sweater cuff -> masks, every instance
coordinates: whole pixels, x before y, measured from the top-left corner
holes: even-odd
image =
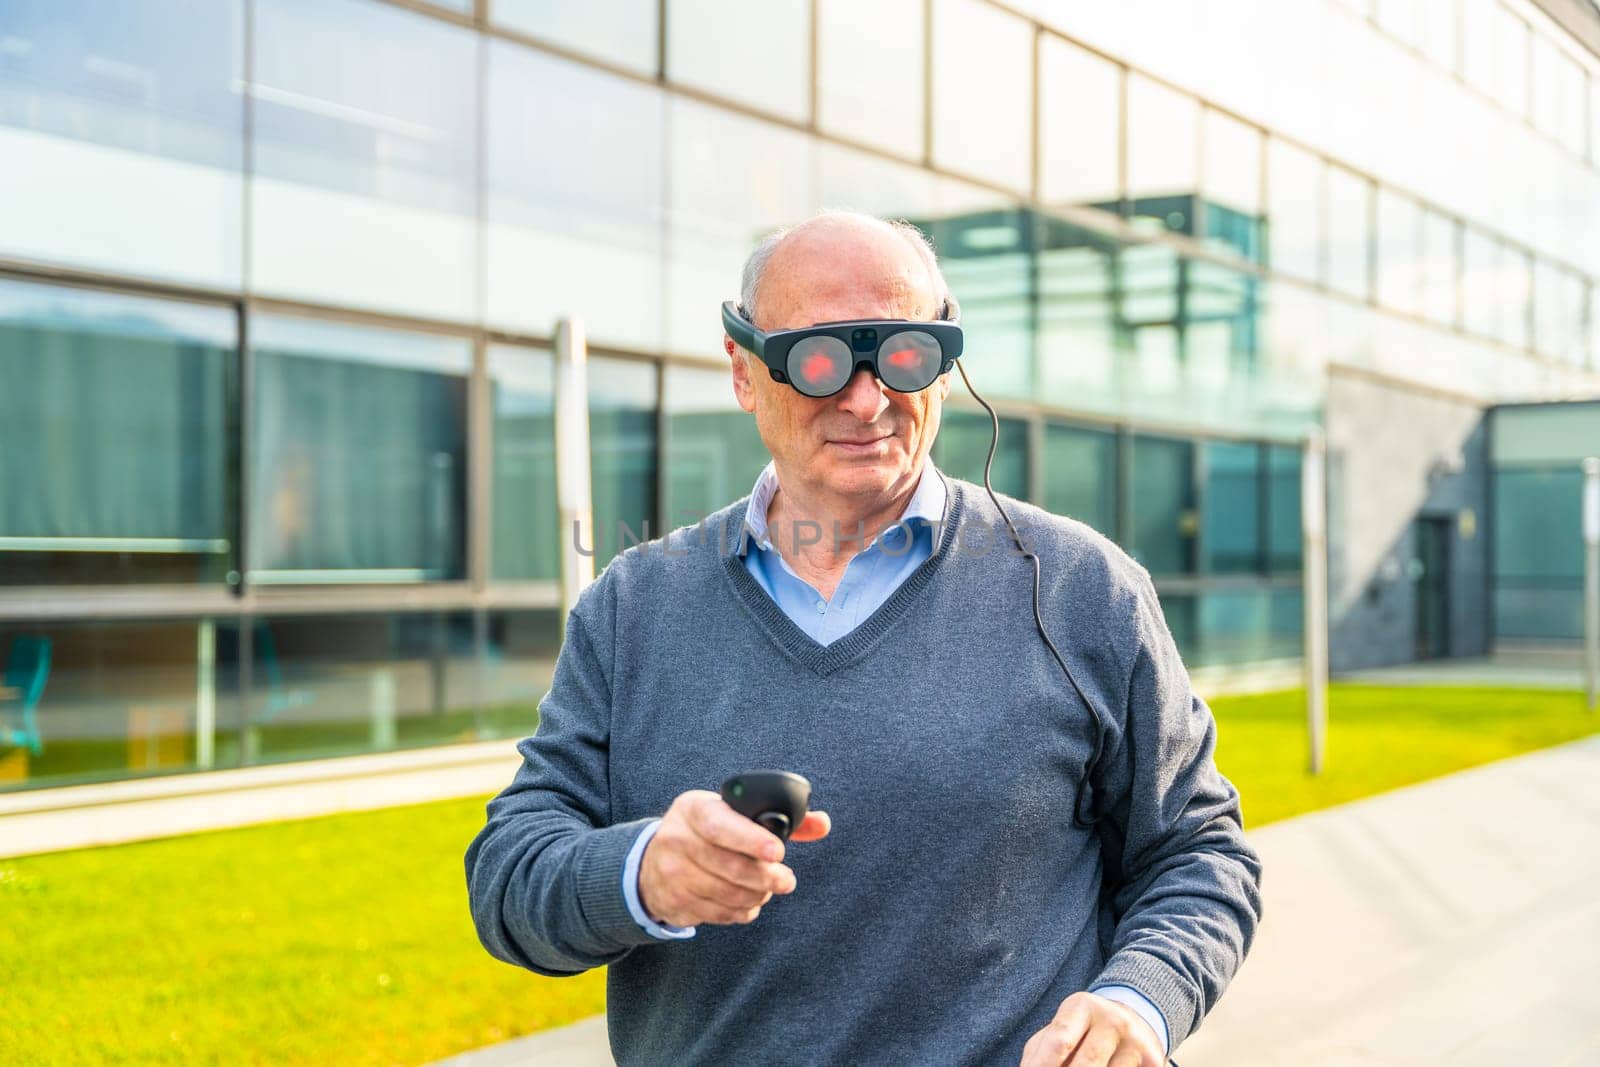
[[[630,947],[657,941],[635,921],[629,910],[623,887],[623,872],[629,852],[638,836],[655,821],[649,818],[591,830],[583,844],[576,871],[578,897],[582,913],[597,937],[622,947]]]
[[[1175,1050],[1190,1034],[1197,1021],[1195,1000],[1189,982],[1164,961],[1148,953],[1124,949],[1113,955],[1089,988],[1105,985],[1125,985],[1139,992],[1158,1008],[1167,1026],[1168,1054]]]

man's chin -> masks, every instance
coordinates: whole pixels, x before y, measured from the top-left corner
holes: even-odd
[[[868,495],[881,494],[896,489],[907,474],[908,464],[901,457],[885,457],[874,460],[839,463],[831,465],[826,479],[831,488],[841,495]]]

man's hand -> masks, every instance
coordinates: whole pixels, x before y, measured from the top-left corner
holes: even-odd
[[[774,894],[790,894],[797,885],[793,871],[781,863],[786,843],[761,826],[731,809],[716,792],[695,789],[676,797],[642,856],[638,886],[641,906],[653,920],[675,926],[692,926],[700,923],[739,924],[751,923]],[[789,839],[804,842],[826,837],[832,825],[826,812],[809,812]]]
[[[1032,1036],[1025,1046],[1020,1067],[1163,1067],[1165,1062],[1160,1039],[1140,1016],[1125,1005],[1089,992],[1078,992],[1064,1000],[1051,1023]]]

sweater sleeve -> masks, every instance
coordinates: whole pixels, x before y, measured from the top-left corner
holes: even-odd
[[[1109,958],[1093,985],[1124,984],[1142,993],[1159,1007],[1169,1027],[1169,1051],[1188,1037],[1217,1002],[1248,952],[1261,916],[1261,859],[1243,835],[1238,791],[1215,767],[1216,724],[1208,705],[1193,692],[1147,573],[1139,567],[1134,605],[1134,638],[1124,709],[1126,725],[1120,738],[1112,738],[1104,769],[1103,840],[1119,854],[1121,875],[1110,896],[1115,927]]]
[[[537,731],[516,746],[524,761],[509,786],[487,804],[487,822],[467,848],[465,863],[470,910],[480,941],[494,957],[548,976],[569,976],[617,960],[638,945],[655,941],[631,916],[624,894],[623,871],[630,848],[652,820],[610,825],[609,746],[611,701],[608,677],[579,610],[571,611],[550,689],[540,704]]]

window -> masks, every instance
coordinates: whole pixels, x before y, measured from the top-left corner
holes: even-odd
[[[1032,183],[1032,52],[1035,34],[1030,24],[978,0],[936,0],[933,39],[933,159],[943,167],[1017,190],[1028,190]]]
[[[1192,575],[1196,568],[1195,542],[1198,526],[1196,510],[1193,442],[1138,434],[1130,438],[1132,453],[1132,555],[1154,575]]]
[[[946,405],[933,451],[934,463],[948,475],[970,481],[982,487],[984,483],[984,469],[993,432],[992,423],[987,413],[955,409]],[[1002,417],[1000,421],[999,441],[991,470],[990,482],[995,492],[1023,499],[1028,498],[1028,425],[1022,420]]]
[[[0,6],[0,161],[0,252],[26,258],[232,289],[240,285],[243,107],[236,87],[242,78],[243,0],[222,0],[202,5],[175,5],[159,0],[98,0],[68,4],[52,0],[9,0]]]
[[[1328,283],[1332,288],[1361,299],[1370,298],[1369,255],[1370,224],[1369,210],[1372,187],[1369,181],[1335,165],[1330,165],[1328,175]]]
[[[538,336],[550,336],[559,317],[581,315],[593,342],[649,350],[662,347],[662,234],[664,93],[515,45],[492,42],[489,49],[487,167],[488,197],[486,308],[489,324]]]
[[[1040,198],[1047,203],[1090,206],[1111,212],[1120,212],[1121,68],[1062,39],[1046,34],[1040,43]]]
[[[491,573],[495,579],[528,580],[554,580],[560,577],[560,558],[573,533],[560,528],[556,480],[555,449],[553,358],[547,351],[495,344],[488,349],[492,418],[492,496]]]
[[[1473,227],[1469,226],[1463,230],[1463,278],[1464,329],[1482,337],[1497,338],[1501,335],[1502,295],[1499,277],[1501,252],[1499,242]]]
[[[477,39],[471,31],[389,5],[335,0],[257,0],[253,81],[254,176],[251,199],[251,284],[257,291],[319,302],[334,302],[422,316],[467,320],[476,314],[475,228]]]
[[[1207,109],[1204,119],[1204,169],[1202,185],[1206,215],[1204,228],[1206,243],[1251,260],[1260,260],[1262,144],[1262,136],[1258,130],[1220,112]]]
[[[491,17],[500,24],[562,47],[653,76],[658,69],[658,0],[589,0],[576,4],[563,0],[493,0],[490,11]],[[569,96],[568,103],[578,102]]]
[[[1496,4],[1495,9],[1493,45],[1496,71],[1494,96],[1501,105],[1518,117],[1526,117],[1529,109],[1528,90],[1528,71],[1530,40],[1530,31],[1527,23],[1502,5]]]
[[[593,549],[596,574],[621,550],[664,533],[656,518],[657,436],[657,370],[654,364],[593,356],[588,361],[589,412],[594,536],[580,539],[585,551]]]
[[[255,362],[248,541],[250,579],[256,583],[383,582],[461,578],[464,571],[464,518],[466,477],[465,394],[472,352],[464,339],[276,316],[252,318],[250,338]]]
[[[1203,569],[1208,573],[1247,573],[1260,571],[1262,561],[1262,448],[1254,443],[1211,441],[1204,444],[1202,453],[1205,466],[1205,489],[1203,497]]]
[[[1322,216],[1324,200],[1324,166],[1319,158],[1283,141],[1274,139],[1268,142],[1269,192],[1267,227],[1269,246],[1269,262],[1272,268],[1305,280],[1317,281],[1323,277]]]
[[[805,0],[768,0],[759,4],[727,2],[723,0],[669,0],[666,13],[667,76],[671,81],[705,91],[800,123],[809,119],[810,40],[809,5]]]
[[[228,309],[0,280],[0,513],[0,584],[157,583],[220,582],[234,566],[230,514],[228,400],[237,342],[235,315]]]
[[[1116,437],[1113,432],[1084,428],[1049,422],[1045,427],[1043,466],[1044,497],[1043,506],[1048,510],[1080,520],[1108,537],[1116,537],[1117,515],[1117,456]]]
[[[1532,296],[1531,260],[1527,253],[1502,244],[1499,251],[1501,313],[1499,317],[1500,340],[1520,348],[1531,348],[1530,325],[1530,303]]]
[[[1453,325],[1457,322],[1456,269],[1458,227],[1454,221],[1430,209],[1424,208],[1423,212],[1419,261],[1421,269],[1421,313],[1432,321],[1444,325]]]
[[[739,407],[733,392],[731,373],[727,366],[703,369],[668,365],[664,370],[666,481],[663,531],[698,523],[701,519],[750,492],[769,457],[753,416]]]
[[[1196,100],[1132,72],[1127,81],[1128,115],[1127,177],[1131,216],[1136,226],[1151,226],[1183,233],[1194,233],[1194,201],[1197,188],[1197,145],[1199,110]]]
[[[1303,552],[1302,511],[1302,452],[1297,446],[1269,445],[1267,449],[1267,549],[1269,569],[1274,573],[1292,573],[1302,570]]]
[[[1377,223],[1376,263],[1377,271],[1377,297],[1380,303],[1394,310],[1416,314],[1419,308],[1420,280],[1418,249],[1421,223],[1420,208],[1416,201],[1385,188],[1379,188],[1376,201]]]
[[[922,0],[884,0],[866,5],[846,0],[816,0],[818,47],[817,63],[818,125],[824,129],[890,152],[920,161],[924,148],[924,6]]]
[[[1499,0],[1461,0],[1462,34],[1462,73],[1466,81],[1478,90],[1493,97],[1496,91],[1495,37],[1498,30],[1497,18],[1500,5]]]

